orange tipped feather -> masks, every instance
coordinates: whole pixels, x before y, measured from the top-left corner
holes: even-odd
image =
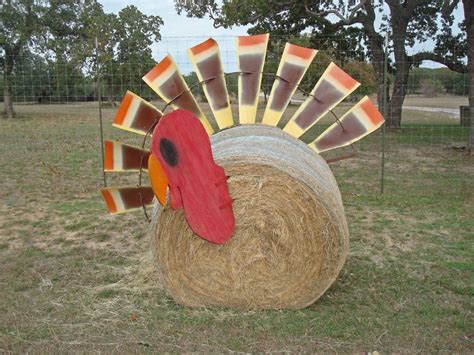
[[[126,115],[127,112],[133,99],[133,94],[129,91],[128,90],[124,96],[124,97],[120,106],[119,110],[118,110],[114,120],[114,124],[119,125],[121,125],[125,119]]]
[[[115,214],[116,212],[117,214],[117,208],[115,203],[111,194],[108,190],[104,189],[102,189],[101,192],[106,203],[109,213]]]
[[[165,72],[172,64],[172,59],[168,56],[167,55],[164,59],[153,68],[143,77],[150,81],[151,81],[155,80],[158,76]]]
[[[210,38],[210,39],[207,40],[191,48],[190,47],[190,51],[192,52],[192,54],[196,55],[205,51],[215,46],[216,46],[216,41]]]
[[[268,35],[266,34],[260,34],[262,35],[244,36],[239,36],[238,39],[238,45],[241,46],[250,46],[265,43],[268,39]]]
[[[298,45],[289,44],[288,49],[288,54],[296,56],[307,60],[312,59],[313,56],[315,51],[313,49],[297,46]]]

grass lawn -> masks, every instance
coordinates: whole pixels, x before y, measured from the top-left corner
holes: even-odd
[[[422,95],[409,95],[405,98],[404,105],[411,106],[436,107],[446,108],[459,109],[459,106],[465,105],[469,105],[468,98],[467,96],[456,96],[442,95],[435,97],[425,97]]]
[[[86,110],[83,105],[23,106],[24,117],[12,121],[0,119],[0,352],[118,351],[123,352],[241,351],[402,352],[426,352],[443,351],[467,353],[473,351],[473,312],[474,162],[472,158],[452,149],[449,141],[411,142],[406,135],[391,135],[387,153],[385,194],[379,194],[380,162],[378,134],[359,147],[358,157],[330,165],[340,185],[351,234],[350,255],[338,279],[323,297],[310,307],[299,311],[241,311],[226,309],[191,309],[180,306],[164,295],[156,281],[150,260],[147,224],[141,212],[116,217],[108,216],[98,191],[101,186],[99,132],[95,106],[90,104]],[[104,113],[106,136],[139,145],[140,139],[109,127],[114,110],[108,108]],[[137,176],[110,178],[111,183],[136,183]]]

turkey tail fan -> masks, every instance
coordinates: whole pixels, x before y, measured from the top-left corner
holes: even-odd
[[[150,129],[162,116],[162,112],[155,107],[150,103],[130,91],[127,91],[118,110],[112,125],[115,127],[125,130],[140,134],[145,135]]]
[[[176,109],[180,108],[188,110],[197,116],[203,124],[208,134],[211,135],[214,131],[207,118],[200,108],[196,100],[190,91],[188,86],[185,81],[172,57],[168,55],[144,76],[143,79],[160,97]]]
[[[351,144],[357,141],[376,130],[384,123],[384,119],[382,115],[367,96],[366,96],[354,106],[337,122],[336,122],[323,132],[313,143],[309,144],[310,147],[319,153],[337,148],[343,147]]]
[[[141,169],[148,170],[148,160],[150,152],[136,147],[120,143],[115,141],[105,140],[104,143],[104,172],[135,172]]]
[[[219,128],[224,129],[233,125],[233,117],[223,69],[219,47],[216,41],[211,38],[189,49],[188,50],[188,55],[192,63],[199,80],[202,84],[204,92]]]
[[[361,84],[332,62],[327,68],[311,92],[311,94],[298,109],[286,125],[283,130],[296,138],[298,138],[309,129],[320,119],[354,91]]]
[[[277,73],[277,77],[273,85],[270,93],[268,103],[262,121],[263,124],[277,126],[282,116],[298,86],[317,52],[316,50],[302,47],[287,43],[282,56]]]
[[[154,194],[151,187],[138,186],[136,187],[110,187],[102,188],[101,191],[103,197],[107,205],[109,213],[114,214],[118,214],[142,208],[144,206],[151,206],[153,203]]]
[[[266,56],[269,34],[261,34],[263,35],[245,36],[241,36],[237,37],[237,49],[238,69],[240,73],[238,80],[239,119],[239,124],[252,124],[256,122],[256,118],[262,78],[262,74]]]

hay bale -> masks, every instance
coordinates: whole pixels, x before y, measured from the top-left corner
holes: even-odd
[[[234,212],[236,219],[236,229],[230,241],[223,245],[212,244],[194,235],[188,226],[182,211],[173,211],[168,207],[155,207],[151,231],[153,255],[165,290],[178,303],[189,306],[226,306],[251,309],[270,308],[289,308],[298,309],[309,305],[319,298],[335,280],[346,258],[348,249],[348,231],[339,190],[333,175],[325,161],[301,142],[273,127],[257,125],[236,127],[219,133],[212,137],[214,156],[218,164],[224,167],[228,175],[230,192],[234,200]]]

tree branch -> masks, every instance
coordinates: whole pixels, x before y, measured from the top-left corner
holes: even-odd
[[[430,60],[444,65],[453,71],[464,74],[469,72],[467,66],[459,62],[454,62],[448,59],[444,56],[431,52],[420,52],[409,57],[413,63],[418,63],[424,60]]]
[[[284,7],[296,4],[298,3],[298,0],[289,0],[285,1],[279,0],[268,0],[269,4],[275,5],[277,6]]]
[[[214,12],[211,5],[208,5],[207,9],[208,9],[209,18],[213,21],[213,27],[216,28],[216,29],[224,26],[224,24],[215,17]]]
[[[364,29],[366,33],[372,40],[376,38],[377,39],[382,43],[383,39],[379,32],[376,31],[374,26],[375,18],[376,20],[375,10],[372,4],[372,1],[367,1],[369,2],[366,2],[364,7],[366,14],[365,16],[360,16],[360,12],[359,15],[360,19],[359,21],[363,26]]]
[[[245,25],[252,24],[261,18],[265,16],[269,16],[278,13],[282,11],[289,10],[290,6],[297,4],[300,0],[289,0],[285,1],[277,0],[268,0],[269,5],[274,5],[273,11],[267,12],[257,13],[244,21],[240,24]],[[218,24],[216,19],[211,18],[214,22],[214,28],[224,27],[226,25],[223,23]]]
[[[447,16],[451,15],[455,8],[459,5],[459,1],[457,0],[452,0],[452,2],[448,0],[445,0],[445,1],[442,7],[442,12],[443,16],[447,17]]]
[[[402,5],[401,5],[400,1],[396,0],[385,0],[385,1],[389,7],[397,8],[397,9],[401,8]],[[415,0],[411,0],[413,1]]]
[[[359,4],[353,7],[351,11],[350,12],[348,17],[345,17],[342,13],[335,9],[319,12],[313,11],[311,10],[307,0],[305,0],[304,6],[307,13],[313,16],[317,16],[324,17],[330,14],[333,14],[337,16],[341,21],[341,23],[348,25],[355,23],[353,20],[356,16],[356,13],[364,6],[367,1],[368,0],[360,0]]]
[[[414,10],[415,12],[417,8],[417,7],[424,6],[426,6],[434,2],[432,1],[434,0],[410,0],[412,1],[408,2],[408,5],[406,9],[407,14],[412,14]],[[443,0],[445,1],[447,0]]]

